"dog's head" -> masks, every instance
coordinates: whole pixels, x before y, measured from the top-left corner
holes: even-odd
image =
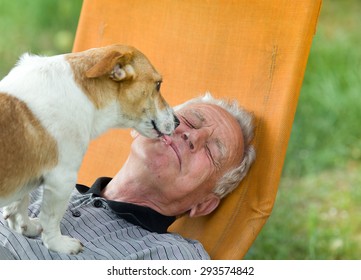
[[[95,63],[85,71],[85,75],[88,79],[101,81],[103,91],[111,92],[112,98],[115,98],[119,107],[120,126],[133,128],[146,137],[155,138],[167,134],[171,134],[179,124],[179,121],[175,115],[173,109],[169,106],[160,93],[162,78],[149,61],[142,53],[133,47],[118,45],[113,45],[99,49],[95,49]],[[98,100],[100,103],[104,101]]]

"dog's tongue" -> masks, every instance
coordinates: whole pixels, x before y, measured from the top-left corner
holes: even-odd
[[[171,137],[167,135],[164,135],[160,138],[162,138],[162,140],[166,145],[170,145],[172,142],[172,141]]]

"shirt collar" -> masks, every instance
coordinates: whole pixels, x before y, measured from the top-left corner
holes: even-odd
[[[111,200],[107,200],[108,205],[114,213],[123,218],[129,222],[142,227],[150,231],[160,233],[166,233],[169,226],[176,220],[175,216],[165,216],[150,208],[129,203]],[[77,190],[82,194],[91,194],[94,196],[101,197],[101,191],[105,188],[112,178],[106,177],[99,177],[94,183],[90,189],[87,186],[79,184],[76,185]]]

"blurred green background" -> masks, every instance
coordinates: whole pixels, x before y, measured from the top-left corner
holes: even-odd
[[[16,62],[21,54],[28,52],[45,55],[52,55],[71,51],[81,8],[82,0],[0,0],[0,78],[6,75]]]
[[[248,253],[245,259],[361,259],[361,129],[359,123],[361,119],[361,0],[324,0],[316,34],[313,43],[296,115],[277,199],[271,216]],[[4,76],[11,68],[21,54],[28,51],[33,53],[49,55],[71,51],[82,2],[81,0],[0,0],[0,77]]]

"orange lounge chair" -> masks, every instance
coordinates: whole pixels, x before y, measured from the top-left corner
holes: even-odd
[[[223,201],[218,209],[211,215],[195,219],[183,218],[177,221],[170,229],[190,238],[200,240],[213,259],[242,259],[257,236],[272,211],[277,191],[298,99],[312,40],[315,33],[321,0],[290,1],[286,0],[255,1],[243,0],[233,1],[229,0],[84,0],[74,47],[75,51],[117,43],[133,45],[144,53],[163,76],[164,80],[162,91],[164,97],[172,106],[209,91],[216,97],[223,97],[240,100],[238,102],[256,115],[256,132],[254,143],[257,153],[257,158],[248,175],[239,188]],[[79,174],[79,183],[91,185],[96,178],[102,176],[114,176],[128,155],[131,138],[128,130],[114,130],[93,141],[86,155]]]

